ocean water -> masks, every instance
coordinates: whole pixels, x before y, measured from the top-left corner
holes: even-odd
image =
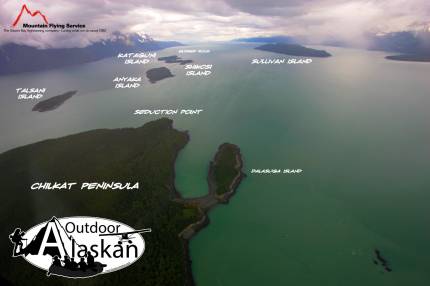
[[[124,66],[116,58],[65,69],[0,78],[0,134],[0,151],[42,140],[98,128],[113,128],[139,126],[158,117],[133,115],[134,109],[170,108],[205,109],[201,115],[189,117],[173,116],[175,128],[190,131],[191,140],[179,156],[176,166],[176,187],[186,197],[202,195],[207,192],[206,177],[209,163],[221,143],[230,142],[239,145],[242,151],[247,176],[228,205],[217,206],[210,214],[210,225],[191,240],[192,267],[197,284],[205,286],[235,285],[427,285],[430,281],[430,229],[430,212],[428,206],[430,199],[430,123],[429,64],[387,61],[384,53],[325,47],[334,57],[314,60],[310,65],[250,65],[252,58],[280,58],[284,56],[254,50],[252,45],[227,44],[202,46],[213,51],[209,54],[183,55],[197,63],[214,65],[212,77],[195,79],[185,77],[182,65],[155,63],[149,66],[168,66],[176,76],[151,85],[146,80],[143,87],[135,90],[112,89],[114,76],[143,76],[147,66]],[[39,113],[30,111],[34,102],[17,102],[14,90],[18,87],[47,87],[47,97],[77,88],[78,94],[54,111]],[[259,175],[249,173],[252,168],[300,168],[304,171],[298,175]],[[373,263],[375,249],[379,249],[389,262],[392,272],[385,272],[381,266]],[[177,54],[178,47],[159,52],[159,56]]]

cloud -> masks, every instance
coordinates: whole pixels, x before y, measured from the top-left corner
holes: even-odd
[[[116,31],[129,32],[138,31],[147,33],[158,39],[187,41],[220,41],[246,37],[280,35],[288,35],[297,36],[313,42],[323,42],[328,39],[347,41],[355,45],[365,45],[366,34],[397,31],[403,30],[428,28],[430,16],[430,1],[426,0],[266,0],[124,0],[59,0],[53,1],[34,0],[25,2],[31,10],[43,10],[51,23],[82,23],[95,28],[106,28],[110,32]],[[57,33],[0,33],[0,43],[11,42],[22,43],[40,47],[60,47],[83,46],[108,36],[108,33],[77,33],[73,34]],[[14,0],[0,0],[0,23],[3,28],[9,28],[21,7],[22,2]],[[25,14],[26,22],[38,22]]]

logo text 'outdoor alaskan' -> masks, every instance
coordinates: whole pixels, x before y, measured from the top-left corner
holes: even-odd
[[[152,231],[148,228],[136,230],[125,224],[112,220],[94,217],[71,217],[59,218],[53,217],[48,221],[37,225],[25,232],[18,228],[8,237],[14,245],[12,257],[21,256],[33,265],[47,271],[47,276],[54,275],[72,278],[84,278],[115,271],[128,266],[140,258],[145,249],[145,242],[141,234]]]

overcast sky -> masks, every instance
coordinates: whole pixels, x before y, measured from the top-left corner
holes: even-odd
[[[298,36],[308,38],[315,42],[330,39],[342,40],[361,45],[365,43],[365,34],[428,28],[430,23],[430,0],[355,0],[351,1],[339,0],[167,0],[20,0],[0,0],[0,21],[2,28],[9,28],[25,2],[32,11],[39,10],[46,15],[50,23],[81,23],[91,27],[106,27],[110,32],[118,30],[124,32],[138,31],[150,34],[153,38],[163,40],[177,40],[185,42],[196,41],[222,41],[237,38],[261,36],[282,35]],[[0,31],[0,43],[11,41],[44,47],[51,46],[84,46],[106,34],[81,33],[72,35],[37,34],[27,35],[20,33],[6,33]],[[34,23],[35,20],[24,14],[23,22]]]

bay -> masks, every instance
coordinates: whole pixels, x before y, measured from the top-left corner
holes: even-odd
[[[200,116],[173,116],[175,128],[190,131],[190,142],[180,154],[176,166],[176,187],[186,197],[202,195],[207,191],[206,175],[209,163],[220,143],[229,142],[239,145],[244,156],[246,178],[229,204],[217,207],[210,214],[211,224],[191,240],[192,266],[197,285],[423,285],[430,283],[428,268],[430,261],[429,239],[430,163],[430,88],[428,64],[389,61],[384,59],[385,53],[341,48],[321,47],[332,53],[333,57],[313,60],[310,65],[250,65],[253,58],[281,58],[285,56],[254,50],[252,45],[238,44],[197,45],[196,48],[211,48],[211,54],[182,55],[184,59],[191,59],[200,64],[214,64],[213,75],[207,78],[189,78],[184,75],[183,66],[158,62],[145,66],[126,66],[113,58],[79,66],[44,72],[1,77],[0,151],[47,139],[98,128],[114,128],[139,126],[158,117],[132,115],[135,109],[197,108],[205,110]],[[35,103],[18,101],[14,89],[19,87],[47,87],[46,98],[71,90],[78,90],[78,94],[53,111],[41,113],[30,111]],[[112,89],[114,76],[144,76],[147,68],[167,66],[175,76],[151,85],[146,79],[141,88],[130,90]],[[249,173],[252,168],[302,168],[301,175],[259,175]],[[394,271],[387,273],[372,261],[376,247],[380,250]],[[178,47],[159,52],[159,56],[177,55]]]

